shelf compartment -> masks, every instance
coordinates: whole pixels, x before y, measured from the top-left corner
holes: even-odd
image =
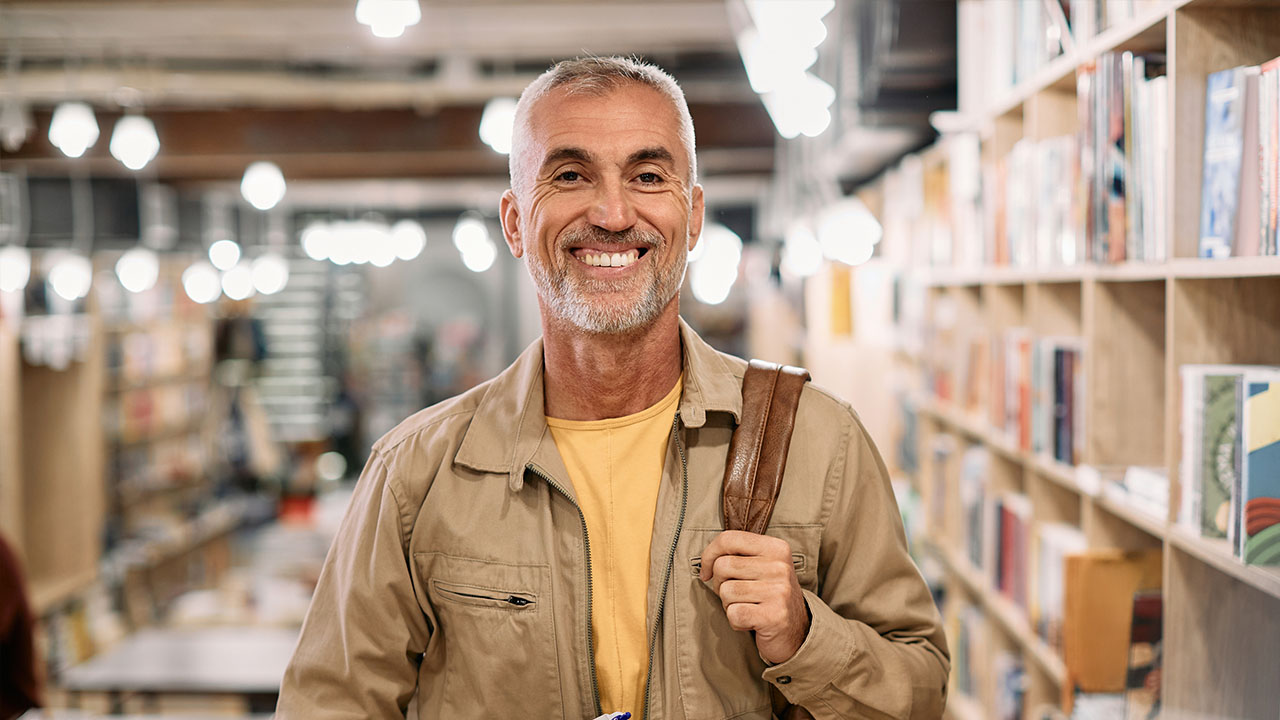
[[[1090,295],[1091,306],[1086,313],[1086,435],[1085,462],[1097,466],[1163,466],[1165,462],[1165,374],[1166,322],[1164,281],[1098,283]]]
[[[1011,602],[986,586],[980,573],[963,560],[956,557],[948,550],[933,542],[928,542],[931,552],[940,558],[945,566],[964,586],[986,612],[1007,635],[1013,638],[1041,669],[1047,677],[1060,687],[1067,681],[1067,672],[1063,659],[1036,635],[1024,613]]]
[[[1178,680],[1163,683],[1164,713],[1173,717],[1273,718],[1280,714],[1280,693],[1276,692],[1277,650],[1280,644],[1280,572],[1256,568],[1234,567],[1213,546],[1186,535],[1179,529],[1171,534],[1172,543],[1166,546],[1166,592],[1164,624],[1164,677]]]

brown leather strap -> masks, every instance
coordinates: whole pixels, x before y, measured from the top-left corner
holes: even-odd
[[[723,486],[723,508],[725,528],[763,534],[767,528],[781,485],[801,391],[810,374],[802,368],[780,365],[752,359],[743,380],[743,405],[740,422],[731,439]]]

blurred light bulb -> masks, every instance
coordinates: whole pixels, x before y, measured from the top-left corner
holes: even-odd
[[[135,293],[145,292],[155,286],[159,273],[159,262],[156,253],[148,248],[136,247],[126,252],[120,257],[115,266],[117,276],[122,286],[130,292]]]
[[[347,462],[344,456],[337,452],[331,451],[320,455],[316,462],[316,469],[317,473],[322,479],[333,482],[341,480],[345,475],[347,468]]]
[[[84,256],[71,253],[65,253],[58,259],[54,261],[52,268],[48,274],[48,283],[56,294],[67,301],[74,301],[87,296],[92,283],[92,267],[90,261]]]
[[[92,110],[88,104],[81,102],[64,102],[55,109],[49,128],[49,140],[66,155],[73,158],[81,157],[88,148],[94,145],[99,136],[99,128]]]
[[[309,224],[301,233],[301,243],[304,251],[311,260],[321,261],[328,259],[333,248],[334,236],[331,226],[327,223],[320,221]]]
[[[458,250],[465,255],[471,247],[476,247],[489,243],[489,235],[487,227],[483,220],[472,215],[465,214],[458,219],[452,234],[453,243]]]
[[[246,263],[241,263],[224,272],[221,277],[221,289],[231,299],[237,301],[244,300],[254,294],[253,274],[251,269]]]
[[[496,258],[496,246],[491,242],[487,240],[485,242],[471,246],[466,250],[462,252],[462,259],[465,266],[470,270],[477,273],[484,272],[492,266]]]
[[[490,146],[495,151],[502,154],[509,154],[511,150],[517,100],[509,97],[492,98],[485,104],[479,128],[479,135],[483,142]]]
[[[823,253],[826,257],[851,265],[858,265],[870,259],[874,252],[874,245],[880,241],[883,231],[879,222],[861,200],[855,197],[847,197],[825,209],[821,216],[818,234]]]
[[[286,261],[280,255],[273,253],[268,253],[254,260],[251,265],[252,281],[255,290],[264,295],[272,295],[284,289],[288,283],[289,275],[289,269]]]
[[[789,273],[798,277],[807,277],[816,273],[821,267],[823,260],[822,246],[811,230],[803,223],[797,222],[789,229],[784,242],[782,261],[782,267]]]
[[[696,299],[708,305],[718,304],[726,300],[738,276],[739,265],[741,261],[742,245],[741,238],[729,228],[719,223],[710,223],[704,229],[699,244],[705,244],[706,248],[697,261],[690,267],[690,285]]]
[[[185,292],[192,301],[202,304],[206,304],[212,302],[218,298],[221,292],[220,279],[217,270],[210,264],[202,261],[198,261],[186,269],[182,276],[182,281]]]
[[[157,155],[160,145],[153,122],[144,116],[125,115],[116,123],[109,145],[109,152],[130,170],[141,170]]]
[[[421,224],[413,220],[406,219],[397,222],[391,229],[391,235],[393,239],[397,258],[403,260],[411,260],[417,257],[425,247],[427,240],[427,236]]]
[[[29,107],[22,103],[17,98],[11,97],[0,106],[0,147],[7,152],[16,152],[26,141],[34,127]]]
[[[421,19],[421,10],[417,0],[358,0],[355,12],[357,21],[370,27],[375,37],[392,38],[402,35],[406,27],[417,24]]]
[[[260,161],[249,165],[244,174],[241,185],[241,192],[244,199],[259,210],[266,211],[276,206],[283,198],[286,192],[286,181],[279,167],[272,162]]]
[[[0,291],[13,293],[22,290],[26,287],[30,277],[31,259],[30,253],[26,248],[12,245],[0,248]]]
[[[240,246],[235,241],[228,239],[216,241],[209,249],[209,259],[218,270],[226,271],[232,268],[240,259],[242,254]]]

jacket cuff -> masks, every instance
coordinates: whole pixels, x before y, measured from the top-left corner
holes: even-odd
[[[853,634],[845,627],[848,621],[834,611],[816,595],[807,590],[802,590],[811,615],[810,629],[802,645],[791,658],[777,665],[768,666],[763,674],[763,679],[775,686],[791,704],[801,704],[835,681],[852,660],[856,651]]]

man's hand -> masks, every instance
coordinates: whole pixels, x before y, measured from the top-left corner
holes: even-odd
[[[765,661],[776,664],[789,660],[803,643],[809,630],[810,616],[793,566],[791,548],[787,542],[777,538],[740,531],[726,531],[714,539],[702,553],[700,579],[709,583],[720,598],[731,626],[736,630],[754,630],[758,651]]]

